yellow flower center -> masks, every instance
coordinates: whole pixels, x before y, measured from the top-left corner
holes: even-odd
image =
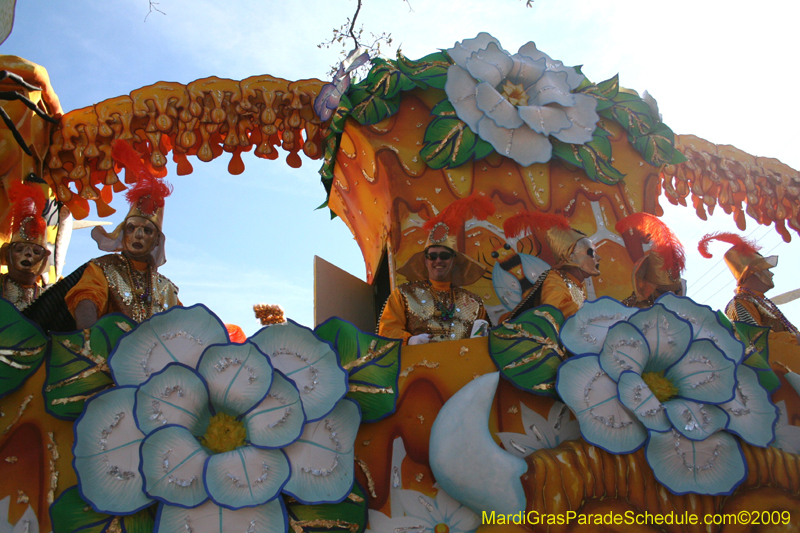
[[[647,385],[659,401],[663,403],[678,393],[678,389],[666,378],[664,377],[663,372],[647,372],[642,375],[642,379]]]
[[[502,96],[509,101],[512,105],[519,106],[528,106],[528,96],[525,92],[522,84],[513,84],[507,79],[502,87]]]
[[[215,453],[223,453],[231,451],[245,444],[246,430],[242,422],[238,421],[233,417],[224,413],[219,413],[211,417],[209,425],[205,434],[201,440],[201,444]]]
[[[435,526],[434,530],[434,533],[449,533],[449,526],[443,523],[440,523]]]

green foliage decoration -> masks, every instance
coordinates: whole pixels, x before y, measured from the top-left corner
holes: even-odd
[[[107,363],[108,356],[121,336],[136,327],[136,323],[122,314],[114,313],[101,317],[91,329],[62,334],[53,334],[47,365],[47,376],[43,390],[46,412],[60,419],[75,420],[82,413],[85,401],[97,393],[113,385]]]
[[[349,496],[339,503],[335,504],[303,505],[291,498],[286,498],[286,504],[289,521],[289,527],[290,531],[317,532],[323,532],[361,533],[366,529],[367,519],[367,495],[363,488],[356,481]]]
[[[489,348],[491,357],[501,374],[518,388],[536,394],[558,398],[555,386],[558,367],[567,354],[559,340],[559,331],[564,322],[563,314],[557,308],[547,305],[542,305],[527,311],[515,319],[508,321],[490,330]]]
[[[39,367],[47,352],[48,338],[38,325],[24,317],[11,302],[0,298],[0,344],[0,399],[21,387],[25,382]]]
[[[103,533],[109,531],[123,531],[127,533],[152,533],[155,523],[155,513],[157,506],[152,505],[134,514],[126,516],[114,516],[94,511],[81,497],[77,485],[65,490],[53,503],[50,507],[50,516],[53,529],[53,533]]]
[[[762,386],[770,393],[774,393],[780,385],[779,378],[770,367],[769,358],[769,347],[768,343],[770,328],[750,324],[736,321],[733,322],[734,334],[745,346],[745,354],[742,363],[752,368],[756,373]]]
[[[335,316],[318,326],[313,330],[318,337],[331,343],[339,355],[341,364],[348,373],[350,392],[346,395],[360,405],[363,422],[375,422],[395,413],[398,394],[398,382],[400,367],[400,352],[401,340],[386,338],[360,331],[356,326]]]

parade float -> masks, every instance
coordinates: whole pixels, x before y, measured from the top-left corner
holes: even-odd
[[[495,326],[486,337],[418,346],[380,337],[336,317],[307,328],[290,320],[265,327],[243,343],[204,305],[170,309],[138,325],[120,314],[107,315],[88,331],[47,331],[0,300],[0,530],[27,531],[191,532],[380,531],[570,530],[574,524],[481,525],[482,512],[509,515],[529,511],[552,516],[640,513],[777,513],[785,526],[797,528],[800,517],[800,399],[792,386],[800,361],[793,353],[770,354],[766,329],[737,323],[690,299],[667,294],[649,309],[626,308],[618,302],[632,292],[631,272],[646,250],[638,237],[616,233],[615,222],[633,213],[661,214],[660,200],[682,205],[702,219],[718,205],[743,228],[745,215],[774,228],[788,241],[800,227],[800,175],[784,164],[674,132],[662,122],[655,101],[620,86],[617,79],[591,80],[528,43],[513,55],[486,33],[421,58],[374,59],[365,79],[351,83],[349,70],[361,60],[355,53],[330,82],[257,75],[240,81],[210,77],[187,84],[159,83],[64,114],[44,69],[19,58],[3,56],[5,72],[4,89],[19,95],[2,104],[16,129],[3,128],[4,192],[13,181],[41,181],[50,198],[51,281],[58,278],[59,236],[70,219],[86,219],[92,202],[100,218],[111,214],[110,200],[133,183],[110,158],[112,141],[128,141],[155,175],[164,175],[169,156],[183,175],[200,162],[228,156],[231,175],[244,172],[242,153],[301,166],[300,153],[318,160],[328,207],[348,226],[362,250],[368,282],[380,300],[406,279],[397,270],[425,244],[424,223],[458,200],[477,193],[490,199],[496,212],[459,228],[459,250],[486,266],[487,275],[467,288],[481,297]],[[542,232],[506,236],[503,222],[521,210],[559,213],[601,246],[607,269],[589,285],[590,302],[567,321],[554,307],[537,308],[512,321],[502,321],[553,259]],[[621,351],[640,368],[637,373],[608,370]],[[669,531],[720,530],[719,525],[660,525]],[[657,373],[669,392],[641,398]],[[350,303],[381,309],[370,299]],[[3,193],[0,210],[11,209]]]

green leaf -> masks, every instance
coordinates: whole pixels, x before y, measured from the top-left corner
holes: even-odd
[[[653,129],[659,121],[657,117],[653,117],[652,112],[648,104],[637,95],[625,92],[619,92],[613,99],[613,104],[608,108],[598,111],[601,115],[614,120],[620,124],[629,132],[635,136],[645,135]]]
[[[423,148],[419,152],[429,167],[436,169],[458,167],[473,158],[477,160],[487,156],[493,149],[489,144],[482,140],[462,121],[457,118],[448,116],[437,116],[429,124],[425,132]]]
[[[659,123],[651,132],[645,135],[639,136],[628,135],[628,140],[643,157],[648,162],[654,166],[659,167],[662,165],[671,163],[674,157],[675,151],[675,136],[671,129],[663,123]]]
[[[116,522],[118,529],[127,533],[152,533],[155,523],[155,513],[157,506],[153,505],[132,515],[118,517],[94,511],[80,496],[77,485],[65,490],[50,507],[50,514],[53,527],[53,533],[99,533],[107,531],[112,526],[112,522]]]
[[[433,107],[431,111],[431,115],[442,116],[457,117],[455,109],[449,100],[445,98]]]
[[[366,529],[367,517],[367,495],[363,488],[356,482],[349,496],[343,501],[337,504],[303,505],[290,498],[285,501],[290,522],[290,529],[298,527],[305,532],[323,532],[361,533]]]
[[[596,110],[598,113],[603,110],[607,109],[613,105],[613,99],[618,95],[619,89],[619,82],[618,75],[596,85],[592,84],[584,85],[578,88],[577,92],[593,96],[597,99],[597,106]]]
[[[757,372],[760,384],[770,393],[774,392],[779,386],[780,382],[777,376],[772,370],[769,363],[769,348],[768,343],[770,328],[734,321],[733,326],[736,336],[745,346],[745,355],[742,363],[750,367]]]
[[[362,88],[358,88],[348,93],[352,104],[351,116],[362,125],[370,125],[375,124],[395,114],[399,109],[400,101],[399,96],[385,100],[377,96]]]
[[[403,55],[398,50],[397,61],[397,67],[412,81],[423,90],[431,87],[439,89],[444,89],[447,77],[447,70],[451,66],[452,62],[447,54],[443,52],[434,53],[424,57],[416,61],[410,60]]]
[[[39,367],[47,351],[48,339],[39,326],[22,315],[11,302],[0,298],[0,355],[0,399],[18,389]]]
[[[555,382],[558,368],[566,352],[560,344],[558,333],[564,322],[563,314],[557,309],[547,304],[527,311],[515,319],[507,322],[491,330],[489,344],[490,356],[501,373],[517,387],[523,390],[537,394],[558,397],[555,387]]]
[[[417,87],[417,85],[406,76],[402,70],[398,69],[394,62],[378,58],[373,61],[373,66],[367,76],[365,87],[369,92],[385,100],[393,98],[398,95],[400,91],[406,91]]]
[[[611,164],[612,148],[608,135],[601,127],[597,127],[592,140],[584,144],[568,144],[553,138],[550,139],[553,147],[553,155],[562,160],[583,169],[590,180],[610,185],[615,184],[623,180],[625,176]]]
[[[88,339],[83,331],[61,334],[53,334],[50,353],[47,362],[47,376],[44,392],[46,412],[57,418],[68,420],[75,420],[83,410],[85,400],[97,393],[113,385],[107,365],[107,359],[120,337],[138,325],[123,314],[115,313],[103,317],[89,330]]]
[[[347,396],[357,402],[361,408],[363,422],[372,422],[380,420],[395,412],[398,393],[399,364],[401,340],[389,339],[360,331],[356,326],[335,316],[316,327],[314,331],[321,338],[331,343],[339,354],[341,363],[349,375],[350,391]]]

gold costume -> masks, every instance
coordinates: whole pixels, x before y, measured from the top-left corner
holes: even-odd
[[[16,282],[7,274],[0,274],[0,297],[9,301],[20,311],[25,309],[38,298],[44,289],[37,284],[29,285],[24,285]]]
[[[798,344],[797,340],[798,330],[768,298],[761,293],[738,286],[735,296],[727,305],[725,311],[726,315],[732,320],[771,328],[770,343],[774,340],[796,345]]]
[[[129,260],[120,254],[110,254],[92,260],[87,266],[80,280],[65,296],[68,309],[74,316],[76,307],[81,300],[90,300],[96,305],[99,317],[115,312],[120,312],[137,322],[142,322],[157,313],[176,305],[181,305],[178,299],[178,289],[169,279],[158,273],[156,269],[143,262]]]
[[[387,301],[382,314],[378,334],[390,338],[402,338],[405,345],[411,336],[427,333],[432,335],[431,342],[464,339],[470,336],[474,322],[479,319],[486,319],[486,312],[480,297],[461,287],[454,287],[448,282],[441,282],[422,280],[403,284],[393,290]]]
[[[584,284],[567,272],[559,269],[552,269],[543,273],[517,306],[510,314],[508,319],[515,318],[524,312],[540,305],[549,305],[561,310],[565,320],[575,314],[583,305],[587,298],[587,294]]]

